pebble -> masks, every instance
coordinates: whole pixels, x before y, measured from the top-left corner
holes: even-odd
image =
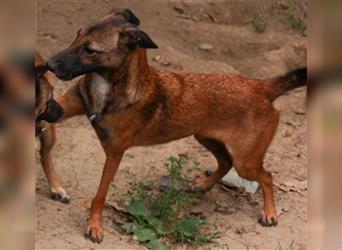
[[[211,50],[215,47],[214,46],[208,43],[202,43],[198,45],[199,48],[203,50],[208,50],[206,51]]]
[[[146,190],[152,190],[153,188],[153,182],[150,180],[144,180],[142,183],[143,188]]]
[[[160,181],[160,189],[162,192],[168,190],[172,189],[172,188],[178,191],[179,191],[185,188],[182,182],[178,181],[173,181],[171,177],[172,176],[163,176]]]

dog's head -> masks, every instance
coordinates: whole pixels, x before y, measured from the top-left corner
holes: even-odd
[[[47,64],[50,70],[59,78],[63,80],[69,80],[75,77],[92,72],[100,72],[108,69],[115,70],[120,68],[125,62],[128,56],[139,48],[157,48],[157,46],[146,33],[138,29],[140,21],[131,11],[127,10],[114,10],[94,24],[83,30],[79,30],[76,38],[70,46],[57,54],[50,59]]]
[[[64,112],[63,108],[53,99],[53,88],[44,74],[46,73],[48,69],[43,62],[41,57],[36,52],[35,71],[35,112],[36,130],[36,134],[40,134],[42,129],[40,125],[42,121],[53,122],[57,122],[63,114]]]

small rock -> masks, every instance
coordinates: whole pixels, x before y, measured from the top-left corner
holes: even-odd
[[[302,111],[295,111],[293,112],[297,115],[306,115],[306,112]]]
[[[282,9],[288,9],[289,8],[288,3],[284,2],[280,2],[279,5]]]
[[[200,48],[200,49],[208,51],[213,49],[214,47],[214,46],[208,43],[202,43],[197,46]]]
[[[279,214],[282,214],[290,211],[290,209],[288,208],[281,208]]]
[[[87,200],[81,200],[80,202],[80,206],[84,208],[89,208],[90,207],[89,204]]]
[[[302,32],[302,36],[307,37],[308,35],[307,29],[306,29]]]
[[[288,130],[284,130],[286,131],[283,131],[282,136],[285,137],[289,137],[291,134],[292,133]]]
[[[142,183],[143,188],[146,190],[152,190],[153,188],[153,182],[150,180],[144,180]]]
[[[248,193],[246,197],[247,197],[247,199],[252,206],[256,206],[258,203],[258,202],[254,197],[254,196],[249,193]]]
[[[196,22],[200,21],[199,20],[198,17],[194,16],[192,16],[192,20]]]
[[[274,8],[281,9],[288,9],[289,7],[288,3],[285,1],[276,1],[273,5]]]
[[[182,182],[178,181],[176,181],[172,180],[171,176],[163,176],[160,181],[160,190],[163,192],[167,190],[174,189],[178,191],[179,191],[185,188]]]
[[[114,209],[113,210],[118,212],[127,213],[128,211],[126,206],[118,203],[118,202],[114,200],[109,203],[110,202],[105,203],[105,207],[108,208]]]
[[[129,153],[128,153],[125,155],[129,158],[134,158],[134,155],[133,155]]]
[[[307,180],[307,175],[304,171],[304,173],[298,173],[294,178],[299,181],[303,181]]]
[[[191,210],[190,214],[193,215],[199,216],[199,215],[203,214],[203,208],[197,204],[197,206],[193,207]]]
[[[184,12],[183,8],[179,6],[173,6],[173,9],[179,14],[183,14]]]
[[[218,201],[215,204],[215,206],[214,211],[218,212],[222,214],[225,214],[226,215],[235,213],[237,211],[233,208],[229,207],[227,203]]]
[[[245,227],[238,227],[240,228],[236,228],[235,233],[240,235],[246,233],[247,231]]]
[[[194,177],[198,179],[201,178],[203,179],[204,178],[210,175],[206,175],[206,173],[201,171],[196,171],[194,175]]]
[[[166,67],[171,65],[171,62],[167,60],[160,55],[158,55],[156,56],[152,59],[161,65]]]

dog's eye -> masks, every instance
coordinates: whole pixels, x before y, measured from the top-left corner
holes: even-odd
[[[87,45],[84,50],[85,50],[85,53],[89,55],[93,55],[99,52],[95,50],[91,48],[90,49]]]

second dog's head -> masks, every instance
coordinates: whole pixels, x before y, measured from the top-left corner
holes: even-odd
[[[157,46],[146,33],[138,29],[140,21],[131,11],[127,10],[114,10],[94,24],[87,28],[79,31],[75,40],[69,47],[57,54],[49,60],[47,64],[50,70],[59,78],[63,80],[69,80],[75,77],[92,72],[100,72],[107,69],[116,70],[120,68],[125,62],[130,53],[134,53],[137,48],[157,48]]]
[[[35,54],[35,97],[35,110],[36,132],[37,135],[41,133],[41,121],[46,121],[51,123],[56,122],[60,119],[64,112],[63,108],[53,99],[53,87],[49,82],[45,75],[47,68],[43,62],[43,60],[37,52]]]

